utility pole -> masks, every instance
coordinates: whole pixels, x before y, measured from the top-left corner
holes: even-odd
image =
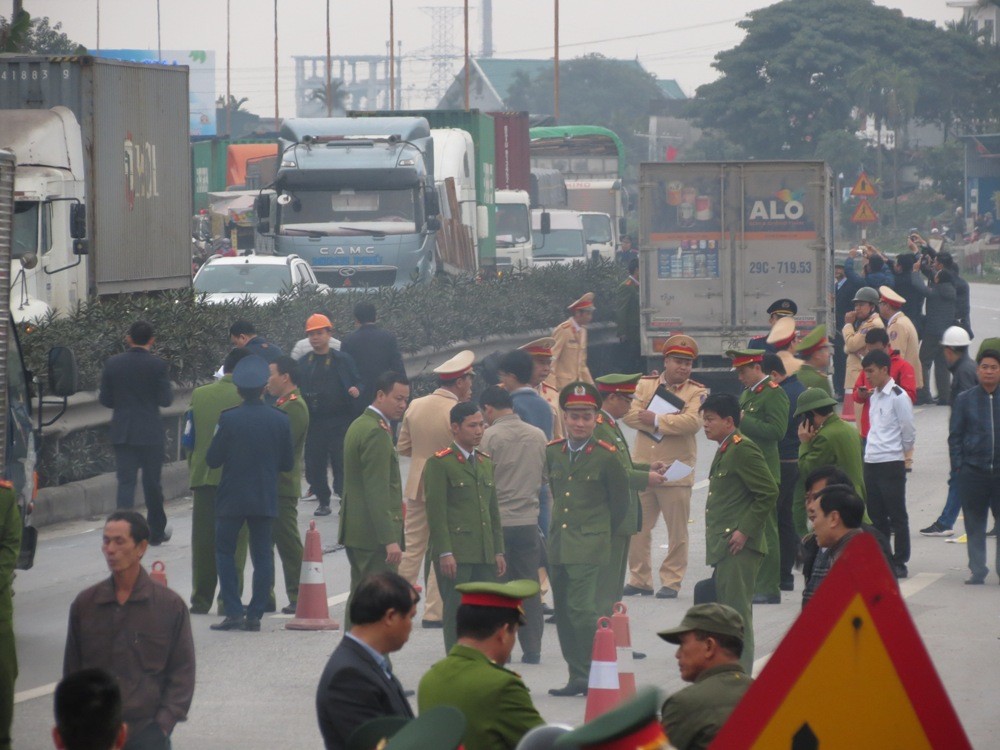
[[[225,100],[226,122],[226,133],[227,137],[231,137],[232,133],[232,112],[231,103],[232,99],[231,90],[231,31],[230,0],[226,0],[226,96]]]
[[[327,111],[327,117],[332,117],[332,76],[331,41],[330,18],[330,0],[326,0],[326,61],[325,65],[326,77],[325,95]]]
[[[470,108],[470,92],[469,69],[469,4],[468,0],[464,0],[464,107],[467,112]]]
[[[396,107],[395,96],[395,64],[396,56],[394,26],[394,0],[389,0],[389,52],[390,56],[389,65],[390,91],[389,101],[390,103],[390,110],[394,111]]]
[[[160,0],[156,0],[157,28],[157,61],[162,63],[161,30],[161,23]]]
[[[279,112],[279,95],[278,72],[278,0],[274,0],[274,109],[275,129],[280,129]]]

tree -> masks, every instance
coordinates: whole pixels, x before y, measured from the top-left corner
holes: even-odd
[[[348,93],[344,86],[344,81],[340,79],[332,78],[330,82],[330,96],[333,111],[344,111]],[[307,96],[308,100],[318,102],[326,106],[326,86],[325,85],[310,90]]]
[[[817,141],[814,158],[825,161],[830,167],[835,177],[840,174],[844,174],[844,179],[849,182],[853,181],[862,169],[870,151],[863,142],[852,133],[840,130],[834,130],[821,134]]]
[[[48,17],[31,18],[26,11],[22,11],[12,24],[4,17],[0,15],[0,52],[27,54],[61,54],[78,55],[87,53],[86,47],[73,41],[63,32],[61,22],[51,25]]]
[[[606,127],[615,132],[625,144],[630,165],[646,159],[648,148],[645,138],[636,134],[648,131],[648,106],[651,101],[663,100],[664,96],[654,77],[634,62],[610,59],[594,54],[560,63],[560,125],[594,125]],[[549,67],[531,78],[523,74],[516,76],[507,93],[506,101],[511,110],[526,110],[536,114],[552,113],[554,109],[553,85],[555,72]]]

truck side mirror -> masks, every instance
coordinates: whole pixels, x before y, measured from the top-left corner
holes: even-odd
[[[540,226],[542,234],[547,234],[551,233],[551,216],[548,211],[543,211],[540,217]]]
[[[430,217],[437,217],[440,213],[440,203],[438,193],[432,188],[428,188],[425,193],[425,212]]]
[[[87,237],[86,216],[86,205],[81,203],[71,203],[70,208],[70,235],[72,239],[83,239]]]
[[[49,389],[53,395],[63,398],[73,395],[78,391],[79,383],[79,374],[75,355],[72,349],[66,347],[58,346],[50,349],[47,358],[47,368]]]
[[[619,217],[618,222],[618,230],[619,236],[623,236],[626,234],[627,226],[627,222],[625,217]]]
[[[257,218],[257,231],[261,234],[267,234],[270,230],[270,196],[261,194],[255,197],[253,205],[255,214]]]
[[[433,216],[429,216],[425,221],[425,225],[426,229],[430,232],[435,232],[441,229],[441,223],[439,217],[435,215]]]

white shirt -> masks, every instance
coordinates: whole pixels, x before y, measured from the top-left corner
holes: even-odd
[[[915,443],[915,428],[913,418],[912,404],[908,396],[891,377],[881,389],[874,389],[869,398],[869,411],[870,427],[866,443],[864,459],[865,463],[881,463],[904,460],[906,452],[912,449]]]

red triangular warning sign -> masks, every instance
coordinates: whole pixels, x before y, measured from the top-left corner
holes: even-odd
[[[865,172],[861,172],[849,195],[856,197],[876,197],[877,191]]]
[[[852,215],[851,220],[852,223],[873,223],[878,221],[878,216],[866,198],[862,198]]]
[[[960,750],[972,747],[910,616],[896,582],[874,537],[864,532],[851,541],[711,745],[729,750],[801,747],[836,748],[882,748],[895,747]]]

